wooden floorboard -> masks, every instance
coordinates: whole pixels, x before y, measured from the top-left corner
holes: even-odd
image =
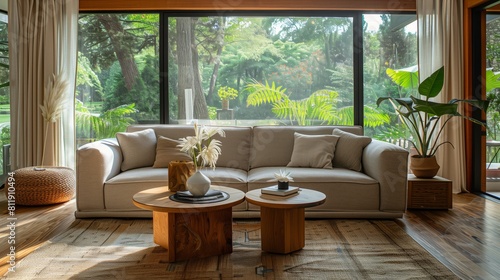
[[[500,279],[500,203],[495,200],[472,194],[454,194],[453,210],[408,210],[402,219],[398,219],[398,223],[409,235],[459,277],[465,279]],[[92,231],[92,220],[75,220],[74,216],[75,206],[75,200],[65,203],[51,206],[33,207],[16,206],[16,222],[15,239],[16,255],[17,262],[52,238],[66,231],[65,237],[78,238],[78,232],[69,230],[74,222],[85,225]],[[13,245],[8,243],[10,233],[7,206],[4,192],[0,190],[0,275],[4,275],[9,267],[8,259],[9,247]],[[115,237],[121,231],[124,220],[120,220],[116,225],[110,225],[106,228],[94,229],[109,231],[107,235],[103,235],[100,241],[105,244]]]

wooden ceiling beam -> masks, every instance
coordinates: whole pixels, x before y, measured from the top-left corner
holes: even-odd
[[[401,0],[397,1],[389,0],[360,0],[356,1],[350,0],[311,0],[307,1],[299,0],[217,0],[210,1],[196,0],[143,0],[139,1],[133,0],[79,0],[80,11],[159,11],[163,10],[176,11],[192,11],[196,10],[209,11],[225,10],[230,11],[247,11],[264,10],[268,11],[291,10],[352,10],[375,11],[381,12],[388,11],[416,11],[416,0]]]

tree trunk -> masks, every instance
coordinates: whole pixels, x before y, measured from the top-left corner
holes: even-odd
[[[178,67],[178,119],[186,119],[185,102],[185,89],[194,89],[194,81],[192,63],[191,40],[192,36],[191,35],[191,19],[184,17],[179,17],[176,24],[177,34],[177,45]]]
[[[219,20],[221,21],[218,25],[222,28],[216,29],[218,30],[216,38],[217,50],[216,57],[212,60],[214,61],[214,65],[209,86],[209,90],[207,95],[207,99],[211,101],[215,101],[216,100],[215,95],[215,87],[218,75],[218,73],[220,66],[220,59],[224,44],[225,33],[225,29],[223,27],[225,27],[225,17],[220,17]]]
[[[127,43],[132,41],[127,35],[117,16],[114,14],[97,14],[96,16],[100,22],[106,30],[120,65],[124,79],[125,85],[128,90],[131,90],[134,86],[139,74],[138,68],[135,62],[132,48]]]
[[[195,35],[195,27],[197,18],[191,18],[191,40],[192,62],[192,69],[194,80],[194,90],[195,94],[194,107],[194,119],[209,119],[208,109],[205,96],[203,91],[201,77],[199,70],[198,58],[198,54]]]

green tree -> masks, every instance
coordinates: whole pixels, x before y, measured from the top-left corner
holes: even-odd
[[[338,64],[343,64],[352,65],[352,58],[353,48],[352,43],[353,39],[352,18],[346,17],[308,17],[306,18],[297,17],[293,18],[266,18],[264,27],[273,38],[296,43],[306,43],[322,51],[317,56],[318,70],[313,78],[313,82],[312,91],[319,90],[329,83],[330,76],[326,70],[335,70]]]
[[[378,35],[382,52],[381,53],[381,65],[385,65],[386,67],[395,69],[417,64],[416,36],[412,34],[408,34],[404,29],[395,25],[392,19],[393,15],[389,14],[383,14],[381,17],[382,22],[380,26]]]
[[[80,100],[90,100],[91,102],[102,101],[103,93],[103,89],[100,81],[98,76],[93,69],[88,58],[84,56],[81,52],[78,52],[78,69],[76,77],[76,97]]]

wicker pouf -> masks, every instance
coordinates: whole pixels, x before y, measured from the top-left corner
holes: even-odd
[[[41,170],[33,167],[27,167],[16,170],[13,176],[15,180],[15,203],[19,205],[45,205],[66,202],[73,198],[75,194],[76,179],[74,170],[64,167],[45,167]]]

